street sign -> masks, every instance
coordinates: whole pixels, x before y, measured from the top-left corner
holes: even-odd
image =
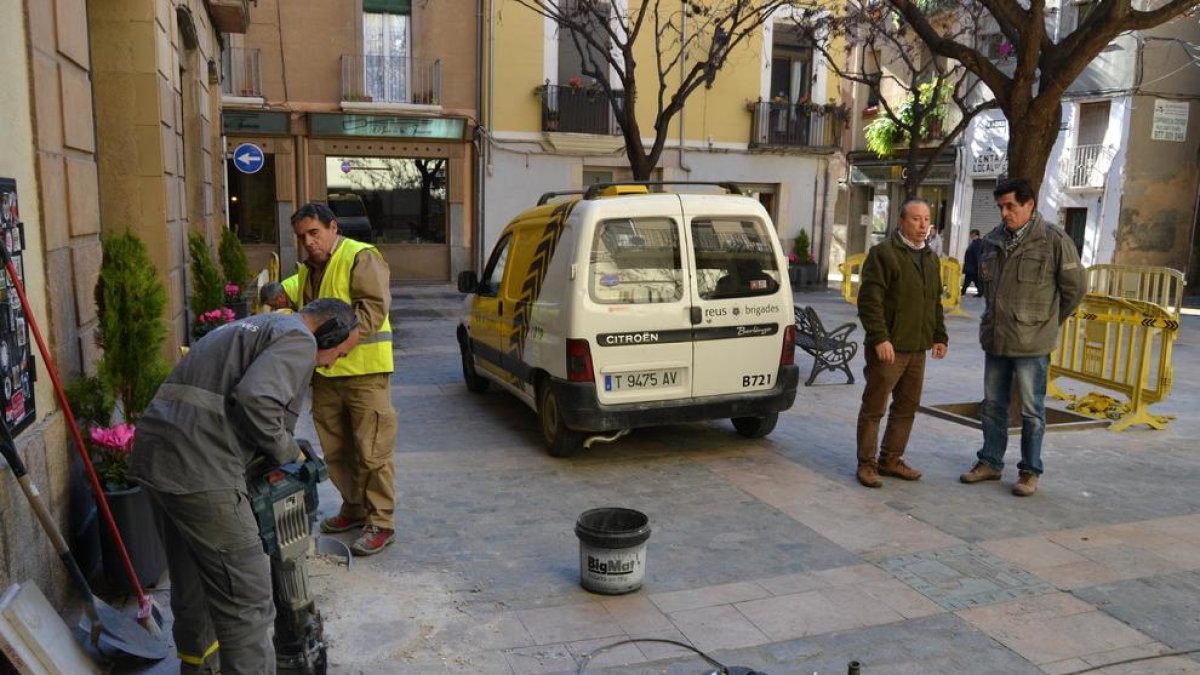
[[[261,148],[252,143],[243,143],[238,145],[233,153],[234,163],[237,169],[243,173],[252,174],[261,170],[265,162],[264,154]]]

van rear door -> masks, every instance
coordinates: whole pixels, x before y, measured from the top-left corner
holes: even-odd
[[[692,392],[698,397],[771,389],[777,384],[785,326],[792,320],[791,294],[776,235],[768,215],[758,202],[748,199],[715,198],[704,195],[688,195],[683,198],[685,235],[695,272],[690,289],[702,321],[694,327],[695,346],[692,370]]]
[[[597,200],[586,219],[594,219],[590,242],[580,242],[590,248],[586,279],[587,311],[580,312],[575,334],[589,336],[599,403],[613,405],[685,398],[691,395],[692,326],[688,315],[692,300],[683,263],[685,252],[682,212],[678,195],[662,194],[626,199],[617,198]]]

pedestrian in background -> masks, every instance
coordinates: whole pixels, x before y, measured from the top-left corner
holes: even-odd
[[[943,255],[943,241],[940,233],[937,229],[932,229],[929,234],[926,242],[933,254],[939,257]]]
[[[296,274],[281,282],[294,306],[321,297],[335,297],[353,305],[361,327],[363,338],[352,353],[331,367],[318,369],[312,380],[312,405],[313,417],[331,479],[343,499],[339,512],[321,523],[322,533],[339,533],[361,528],[361,533],[350,546],[356,555],[372,555],[393,542],[395,501],[394,460],[397,420],[391,401],[391,375],[393,371],[392,335],[388,314],[391,299],[389,267],[375,246],[339,235],[335,214],[324,204],[310,203],[295,211],[290,221],[307,254]]]
[[[970,234],[970,241],[964,256],[963,271],[963,282],[960,294],[965,296],[969,286],[974,284],[977,296],[984,292],[980,288],[978,276],[979,254],[983,245],[979,229],[971,229]]]
[[[246,468],[254,459],[264,456],[276,465],[295,460],[300,449],[292,434],[315,366],[328,366],[352,351],[360,336],[352,307],[335,299],[321,299],[292,314],[265,313],[222,326],[198,341],[169,375],[139,419],[129,466],[130,476],[148,493],[167,553],[174,621],[172,630],[182,673],[264,674],[277,672],[270,630],[275,616],[270,565],[248,497]]]
[[[912,198],[901,204],[898,227],[891,237],[872,247],[863,266],[858,303],[858,315],[865,332],[865,385],[857,423],[857,479],[863,486],[876,488],[882,485],[879,475],[917,481],[923,474],[905,463],[903,459],[922,392],[927,350],[931,350],[933,358],[942,359],[947,351],[948,339],[944,323],[939,257],[925,241],[930,228],[930,207],[924,199]],[[878,439],[880,422],[886,411],[888,418],[881,448]]]
[[[967,484],[1000,479],[1007,445],[1010,398],[1014,380],[1020,397],[1022,428],[1018,481],[1011,490],[1015,496],[1028,496],[1036,493],[1043,470],[1041,451],[1045,425],[1045,397],[1050,353],[1055,349],[1060,325],[1074,312],[1085,294],[1084,276],[1075,245],[1062,228],[1041,218],[1031,183],[1022,177],[1002,180],[993,191],[1003,222],[983,237],[979,258],[979,276],[986,305],[980,324],[980,342],[985,353],[984,398],[981,415],[984,442],[974,467],[959,478]]]

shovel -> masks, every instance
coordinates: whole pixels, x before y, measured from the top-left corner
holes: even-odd
[[[85,613],[84,628],[88,630],[92,645],[103,654],[111,656],[115,652],[148,660],[161,660],[167,656],[167,645],[144,629],[134,620],[125,616],[93,594],[88,583],[51,515],[42,500],[39,491],[30,480],[25,466],[17,451],[7,423],[0,419],[0,453],[8,464],[58,555],[65,565],[72,580],[83,597]]]

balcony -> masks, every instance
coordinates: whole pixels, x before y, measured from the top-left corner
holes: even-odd
[[[1061,178],[1065,189],[1081,190],[1086,189],[1102,189],[1113,158],[1113,150],[1102,144],[1084,144],[1067,148],[1063,155],[1060,165]]]
[[[260,57],[260,49],[254,48],[228,47],[222,51],[222,66],[221,89],[223,97],[250,98],[263,98]]]
[[[777,147],[831,149],[840,147],[840,142],[847,116],[844,109],[835,105],[817,105],[805,103],[776,103],[760,101],[749,104],[752,114],[751,147]]]
[[[219,32],[241,34],[246,34],[250,21],[249,0],[207,0],[207,4],[213,24]]]
[[[607,97],[602,90],[570,86],[544,85],[537,88],[541,98],[541,127],[543,131],[591,134],[600,135],[617,135],[621,133]],[[623,105],[624,91],[613,91],[619,106]]]
[[[441,106],[440,89],[441,81],[440,60],[422,59],[406,56],[344,54],[341,59],[341,101],[346,102]]]

